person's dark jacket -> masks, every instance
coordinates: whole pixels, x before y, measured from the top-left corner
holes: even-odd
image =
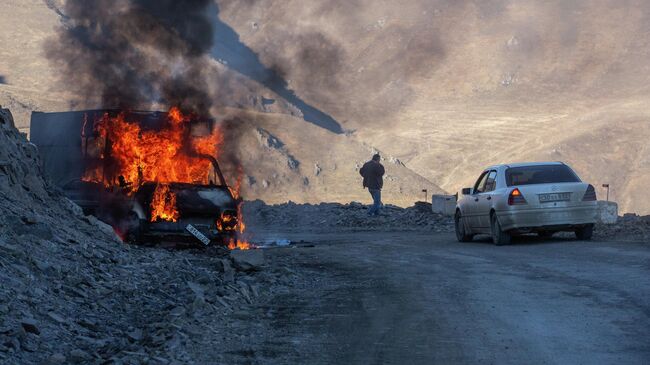
[[[363,179],[363,187],[368,189],[375,190],[382,189],[383,185],[383,176],[385,172],[384,166],[380,163],[372,160],[365,163],[359,171]]]

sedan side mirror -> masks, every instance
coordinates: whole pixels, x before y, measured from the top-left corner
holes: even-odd
[[[472,195],[472,190],[474,189],[470,188],[463,188],[462,190],[462,194],[465,195]]]

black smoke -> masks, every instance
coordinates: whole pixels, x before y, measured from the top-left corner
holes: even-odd
[[[58,33],[46,46],[46,54],[59,74],[66,88],[77,95],[75,102],[90,105],[98,105],[103,108],[138,109],[178,106],[185,112],[208,116],[212,104],[206,79],[202,74],[209,66],[209,54],[214,42],[213,27],[209,14],[212,0],[67,0],[62,11],[65,15]]]

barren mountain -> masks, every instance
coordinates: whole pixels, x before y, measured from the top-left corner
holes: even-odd
[[[621,211],[650,212],[650,200],[638,198],[642,188],[650,183],[650,154],[646,141],[650,139],[649,83],[650,79],[650,7],[646,1],[532,1],[496,0],[487,1],[415,0],[404,2],[366,0],[347,1],[245,0],[216,2],[218,22],[214,60],[206,75],[219,93],[222,109],[214,112],[243,123],[240,156],[245,169],[247,197],[273,201],[335,201],[368,200],[354,168],[376,149],[386,154],[389,177],[386,201],[405,205],[421,195],[420,190],[439,191],[436,185],[452,193],[471,183],[486,164],[529,160],[561,160],[573,165],[581,176],[597,185],[608,182],[612,187],[611,198],[621,203]],[[31,110],[54,111],[94,106],[68,104],[70,97],[43,53],[43,45],[51,39],[61,20],[60,1],[12,0],[0,3],[0,103],[11,108],[24,132]],[[309,122],[314,109],[340,123],[346,133],[338,134]],[[279,86],[266,82],[269,72],[287,84]]]
[[[573,165],[582,177],[598,185],[611,183],[613,199],[619,201],[622,211],[650,212],[650,200],[639,198],[642,187],[650,183],[648,140],[650,136],[649,88],[650,82],[650,4],[645,1],[478,1],[412,1],[402,2],[368,0],[315,2],[258,0],[260,1],[223,1],[221,15],[268,64],[278,68],[307,99],[356,130],[359,138],[398,157],[410,168],[452,193],[472,183],[483,167],[496,163],[535,160],[561,160]]]

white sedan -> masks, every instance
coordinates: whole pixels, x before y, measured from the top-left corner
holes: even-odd
[[[526,163],[497,165],[485,169],[478,178],[473,188],[463,188],[461,197],[457,203],[455,218],[456,236],[460,242],[469,242],[478,234],[491,234],[494,244],[501,245],[510,243],[512,235],[531,233],[536,233],[547,238],[560,231],[574,231],[578,239],[585,240],[591,239],[597,215],[597,201],[595,189],[591,184],[583,182],[569,166],[560,162],[545,162],[543,163]]]

